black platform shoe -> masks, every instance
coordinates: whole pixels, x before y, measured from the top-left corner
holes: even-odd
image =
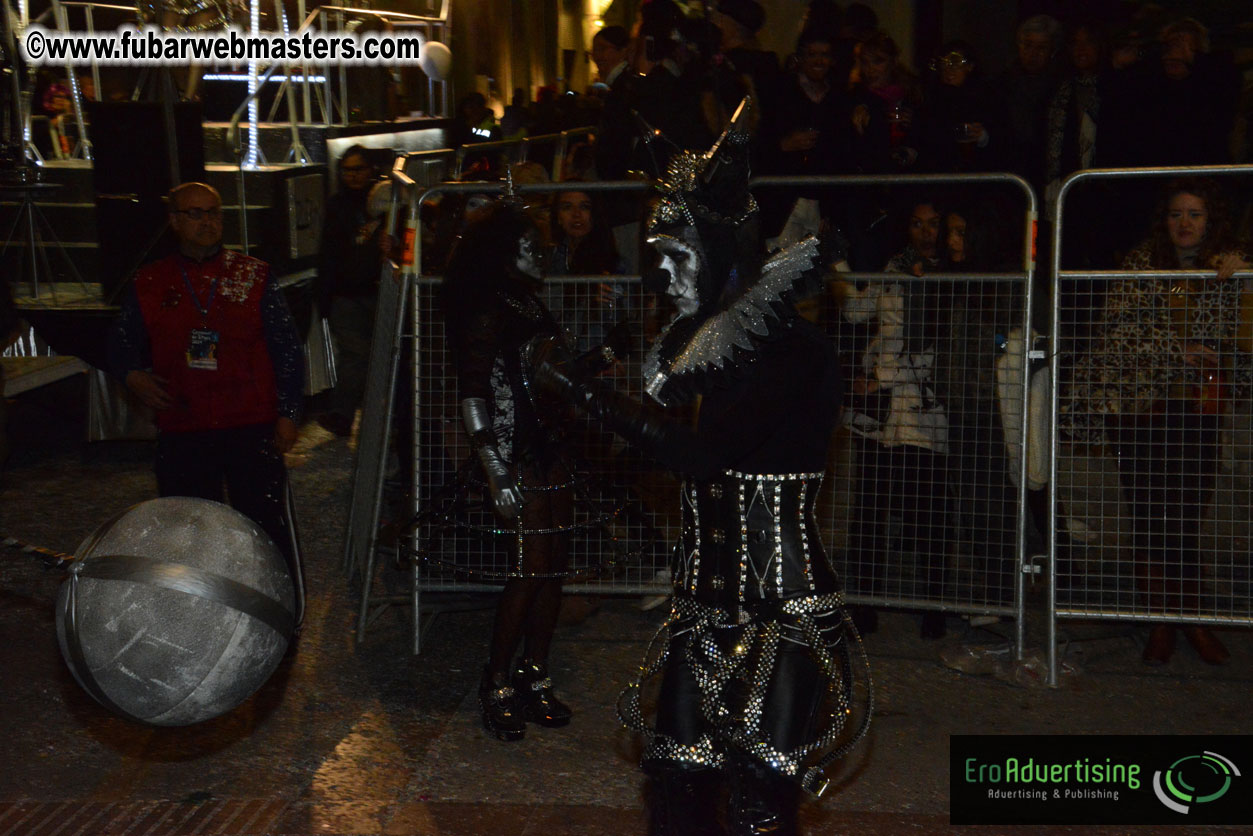
[[[568,724],[572,716],[572,710],[553,695],[552,682],[547,673],[546,665],[523,659],[513,674],[513,685],[518,694],[525,720],[547,727],[559,727]]]
[[[494,678],[486,669],[479,690],[479,701],[484,727],[497,738],[503,741],[516,741],[524,738],[525,722],[521,700],[515,688],[501,678]]]

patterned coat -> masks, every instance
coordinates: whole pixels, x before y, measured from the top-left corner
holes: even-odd
[[[1090,352],[1075,359],[1072,384],[1063,390],[1061,426],[1071,441],[1093,444],[1104,442],[1104,416],[1148,414],[1169,398],[1188,397],[1202,381],[1202,370],[1185,362],[1187,344],[1201,343],[1219,352],[1226,381],[1242,393],[1253,379],[1253,356],[1237,347],[1243,284],[1242,279],[1180,279],[1164,276],[1119,279],[1111,286]],[[1122,270],[1154,270],[1147,241],[1126,255]],[[1222,254],[1206,267],[1215,267]]]

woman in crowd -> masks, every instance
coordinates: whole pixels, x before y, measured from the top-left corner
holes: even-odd
[[[539,235],[524,209],[510,201],[496,201],[464,230],[446,269],[441,298],[451,354],[455,364],[462,422],[481,467],[490,501],[506,533],[516,531],[514,558],[497,608],[490,649],[479,692],[483,724],[499,740],[521,740],[527,720],[549,727],[568,724],[572,711],[554,696],[547,670],[548,655],[561,603],[562,576],[567,566],[568,535],[560,530],[571,525],[573,503],[569,468],[550,422],[557,411],[537,403],[523,371],[528,343],[538,336],[559,338],[559,328],[537,295],[542,282]],[[522,659],[515,664],[514,655],[522,644]]]
[[[1101,79],[1104,39],[1100,29],[1095,24],[1082,24],[1072,32],[1069,44],[1071,74],[1061,83],[1051,101],[1048,113],[1047,136],[1046,182],[1053,188],[1054,183],[1074,171],[1092,167],[1096,158],[1097,127],[1102,96]]]
[[[857,483],[846,560],[846,583],[863,594],[924,596],[938,602],[943,598],[950,535],[948,526],[949,428],[946,406],[935,384],[949,353],[941,283],[903,279],[869,282],[862,288],[842,282],[837,289],[844,321],[875,326],[850,387],[853,398],[844,420],[856,439]],[[906,222],[907,245],[884,266],[885,273],[921,275],[947,270],[940,235],[944,213],[933,197],[921,196],[911,205]],[[943,637],[946,627],[943,611],[924,612],[920,635],[928,640]],[[900,584],[886,575],[890,565],[912,561],[917,571],[907,572]],[[861,629],[872,630],[878,621],[872,610],[864,609],[856,613]]]
[[[866,173],[893,173],[908,169],[918,157],[914,115],[921,101],[920,90],[915,79],[899,61],[899,50],[893,39],[883,32],[875,32],[868,40],[859,45],[854,83],[852,89],[853,146],[859,171]]]
[[[824,31],[807,29],[797,38],[797,72],[782,80],[769,109],[763,113],[758,133],[759,157],[755,162],[754,173],[815,177],[847,173],[850,164],[852,132],[845,79],[836,78],[831,72],[833,51],[832,35]],[[818,232],[821,220],[841,210],[831,191],[818,188],[761,190],[759,198],[763,210],[762,231],[769,247],[781,247]]]
[[[943,316],[948,337],[945,341],[947,359],[939,364],[937,383],[948,407],[950,426],[950,489],[954,498],[954,537],[963,556],[973,556],[981,573],[976,581],[1006,602],[1013,596],[1013,560],[1016,538],[1017,492],[1011,485],[997,386],[996,364],[1013,329],[1023,326],[1021,283],[963,278],[941,288]],[[979,273],[1004,271],[1012,262],[997,244],[1009,237],[995,224],[992,211],[970,199],[946,208],[942,237],[949,273]]]
[[[610,229],[591,193],[580,191],[558,192],[551,208],[551,226],[554,242],[548,261],[548,276],[585,276],[622,274],[623,268]],[[546,301],[566,333],[571,346],[580,354],[601,345],[622,311],[618,310],[625,297],[625,285],[599,282],[588,299],[585,285],[550,284],[547,288]]]
[[[1203,612],[1200,588],[1200,530],[1213,493],[1218,461],[1220,423],[1236,391],[1244,392],[1253,374],[1253,327],[1240,312],[1250,302],[1234,272],[1250,268],[1248,253],[1235,245],[1220,190],[1207,179],[1174,180],[1166,189],[1150,237],[1127,256],[1121,267],[1131,270],[1214,270],[1206,278],[1138,277],[1117,281],[1110,290],[1090,353],[1078,360],[1070,395],[1063,404],[1063,427],[1077,444],[1112,444],[1119,458],[1120,478],[1133,519],[1135,571],[1149,614],[1192,617]],[[1143,656],[1145,663],[1159,665],[1168,661],[1174,649],[1176,625],[1159,623],[1152,628]],[[1206,663],[1223,664],[1230,656],[1220,641],[1204,626],[1188,626],[1183,633]]]
[[[1098,139],[1104,145],[1108,138],[1105,130],[1099,128],[1103,110],[1119,90],[1110,80],[1110,70],[1105,67],[1105,38],[1102,28],[1092,23],[1082,23],[1074,29],[1069,38],[1070,74],[1059,86],[1051,101],[1047,114],[1045,176],[1047,210],[1050,216],[1062,180],[1073,172],[1099,166],[1104,155],[1098,152]],[[1107,263],[1111,232],[1104,220],[1108,182],[1084,184],[1070,192],[1066,209],[1066,226],[1062,240],[1067,244],[1063,259],[1070,270]],[[1139,236],[1143,224],[1135,224],[1134,235]],[[1123,188],[1124,181],[1113,184]]]
[[[577,184],[573,184],[571,191],[558,192],[551,206],[551,225],[554,242],[549,268],[549,275],[582,275],[613,274],[621,265],[611,230],[604,224],[598,203],[589,192],[577,190]]]

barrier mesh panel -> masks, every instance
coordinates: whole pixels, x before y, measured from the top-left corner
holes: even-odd
[[[517,532],[502,524],[484,505],[485,494],[478,465],[472,458],[457,413],[458,396],[443,323],[437,306],[438,278],[420,279],[416,297],[421,325],[417,339],[417,383],[420,388],[420,412],[416,423],[419,478],[416,507],[419,519],[417,554],[422,563],[423,585],[431,588],[497,581],[516,569]],[[570,581],[624,592],[666,587],[667,548],[676,533],[678,482],[672,475],[585,420],[569,414],[556,421],[564,450],[575,468],[572,478],[575,497],[570,531],[556,535],[568,540]],[[633,351],[602,374],[602,381],[640,399],[642,392],[639,364],[654,317],[644,310],[637,279],[615,282],[602,303],[600,281],[548,280],[546,300],[578,351],[598,344],[608,329],[628,320]],[[551,403],[545,407],[564,414],[565,408]]]
[[[1022,401],[1024,374],[1005,361],[1011,336],[1021,342],[1023,327],[1022,282],[886,276],[880,279],[837,285],[826,325],[840,349],[846,380],[845,426],[836,449],[837,484],[844,489],[826,518],[850,597],[885,603],[932,603],[953,609],[1009,606],[1013,603],[1020,507],[1011,469],[1018,466],[1006,441],[1018,448],[1017,429],[1006,424],[1005,409]]]
[[[1243,279],[1191,278],[1166,273],[1144,274],[1126,278],[1066,279],[1062,281],[1057,348],[1060,353],[1057,478],[1057,607],[1062,610],[1191,617],[1251,617],[1250,476],[1253,471],[1253,428],[1250,421],[1250,381],[1253,377],[1253,346],[1241,323],[1241,305],[1247,303]]]

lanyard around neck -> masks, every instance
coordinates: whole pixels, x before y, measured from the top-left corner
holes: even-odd
[[[218,284],[218,278],[216,275],[211,281],[207,299],[202,306],[199,297],[191,284],[185,265],[180,265],[183,280],[190,296],[196,308],[203,318],[207,319],[209,312],[214,301]]]

